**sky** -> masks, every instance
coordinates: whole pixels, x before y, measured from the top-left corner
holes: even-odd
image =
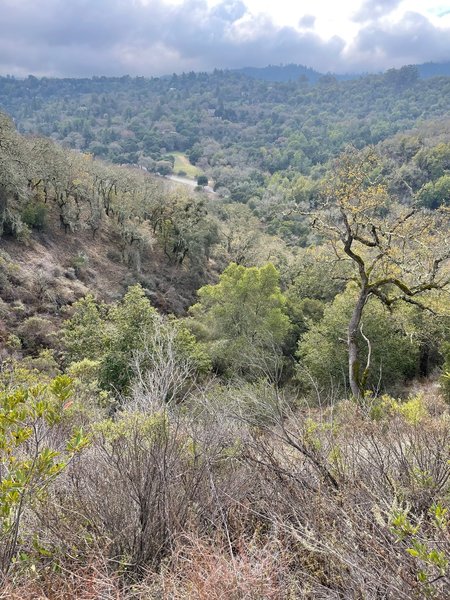
[[[286,64],[302,64],[323,72],[349,73],[360,72],[377,72],[407,64],[450,61],[450,0],[134,0],[0,0],[0,74],[18,76],[81,77],[97,75],[118,76],[127,74],[153,76],[190,71],[209,71],[215,68],[232,68]]]

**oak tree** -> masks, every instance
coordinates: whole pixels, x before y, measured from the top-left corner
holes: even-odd
[[[338,160],[333,175],[323,187],[320,202],[304,211],[309,217],[312,228],[331,245],[337,261],[347,261],[351,267],[349,278],[357,284],[358,291],[347,329],[348,361],[348,374],[351,391],[354,397],[362,398],[370,367],[370,340],[365,336],[362,326],[364,309],[370,297],[375,297],[390,309],[398,302],[405,302],[434,312],[446,304],[442,301],[442,293],[449,290],[450,282],[450,260],[449,211],[444,208],[440,210],[427,211],[415,204],[403,205],[396,203],[388,194],[379,172],[379,158],[372,148],[363,152],[349,150]],[[367,363],[363,369],[359,363],[358,338],[364,338],[369,348]]]

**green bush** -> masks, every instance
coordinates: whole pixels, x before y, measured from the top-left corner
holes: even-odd
[[[134,373],[135,362],[139,361],[139,368],[143,373],[152,366],[153,350],[157,347],[160,352],[164,349],[165,337],[174,338],[172,359],[176,357],[190,360],[196,373],[204,373],[209,370],[209,360],[207,355],[191,333],[176,320],[164,320],[152,306],[141,285],[130,286],[121,301],[109,307],[96,302],[92,295],[88,295],[74,304],[75,310],[71,318],[67,320],[63,328],[64,342],[69,362],[77,362],[87,359],[98,362],[98,381],[102,389],[122,394],[128,392]]]
[[[277,370],[282,354],[282,349],[292,328],[286,309],[286,300],[279,287],[279,273],[272,263],[260,268],[255,267],[247,268],[232,262],[221,276],[218,284],[204,286],[198,292],[200,302],[191,308],[194,329],[200,334],[205,333],[204,338],[214,365],[217,371],[229,375],[238,374],[253,378]]]
[[[39,231],[43,230],[45,228],[47,216],[47,207],[44,203],[40,202],[29,202],[24,208],[22,212],[21,217],[22,221],[28,226]]]

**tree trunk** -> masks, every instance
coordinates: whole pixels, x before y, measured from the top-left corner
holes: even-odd
[[[368,297],[368,290],[364,287],[361,291],[351,317],[348,328],[348,346],[349,360],[348,364],[349,368],[349,382],[352,394],[356,399],[360,399],[363,393],[361,386],[361,381],[360,366],[358,358],[358,345],[357,347],[358,331],[360,326],[363,310]]]

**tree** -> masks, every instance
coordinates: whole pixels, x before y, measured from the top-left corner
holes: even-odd
[[[443,205],[450,206],[450,175],[444,175],[434,182],[428,182],[418,191],[418,200],[420,204],[426,208],[435,209]]]
[[[209,259],[209,253],[212,246],[217,243],[218,239],[217,227],[213,220],[208,216],[208,211],[204,199],[196,199],[188,196],[182,191],[177,191],[164,200],[166,208],[170,200],[170,207],[158,224],[157,230],[158,238],[168,259],[173,263],[182,265],[188,257],[191,268],[195,267],[196,271],[201,271],[205,263],[205,259]]]
[[[176,364],[176,369],[181,364],[188,364],[191,373],[203,374],[209,370],[209,358],[186,327],[176,320],[165,319],[159,315],[145,295],[144,289],[139,285],[129,287],[121,301],[110,306],[96,302],[92,295],[88,295],[75,303],[73,316],[65,322],[63,329],[64,342],[69,361],[73,364],[85,359],[98,362],[98,382],[102,389],[123,394],[129,391],[132,380],[136,377],[140,381],[147,381],[150,374],[170,372],[170,362]]]
[[[274,362],[281,356],[281,348],[289,332],[291,325],[285,309],[286,301],[279,287],[279,275],[275,267],[270,263],[261,268],[253,267],[249,268],[231,263],[222,274],[218,284],[205,286],[198,291],[200,302],[190,309],[196,323],[196,334],[206,341],[217,370],[231,374],[242,374],[250,376],[267,369],[269,357],[273,354]]]
[[[366,386],[373,390],[386,390],[390,392],[418,373],[420,362],[420,338],[413,328],[412,318],[415,312],[415,307],[403,305],[391,312],[374,297],[369,297],[364,309],[364,324],[362,332],[371,342],[371,368],[367,375]],[[309,328],[300,339],[298,355],[300,359],[299,378],[308,385],[312,380],[319,391],[339,392],[348,385],[345,350],[346,340],[345,334],[359,290],[350,282],[349,288],[343,293],[336,296],[333,302],[325,306],[322,319],[315,321],[309,318]],[[362,334],[358,339],[358,353],[361,359],[367,362],[369,350]]]
[[[262,228],[261,223],[254,215],[248,206],[239,204],[227,204],[220,208],[219,213],[220,220],[219,225],[219,230],[222,244],[219,252],[229,260],[226,261],[247,266],[253,265],[267,261],[267,252],[263,258],[263,252],[267,250],[268,241],[267,237],[262,238]]]
[[[20,201],[25,196],[26,182],[25,170],[27,163],[27,156],[24,146],[11,121],[6,115],[0,112],[0,239],[4,232],[13,234],[20,238],[24,225],[21,220],[19,211]]]
[[[415,205],[410,206],[398,205],[388,195],[377,174],[379,160],[373,149],[360,153],[351,149],[338,161],[332,178],[324,187],[319,205],[304,211],[310,218],[312,228],[318,231],[331,245],[338,261],[347,260],[351,266],[350,280],[357,283],[358,293],[347,328],[348,366],[350,388],[354,397],[359,398],[363,395],[370,367],[370,354],[364,369],[360,367],[358,344],[358,339],[362,337],[370,348],[370,340],[362,332],[362,320],[365,306],[370,297],[375,297],[390,309],[398,302],[406,302],[424,309],[433,310],[439,307],[439,293],[448,289],[450,282],[450,265],[449,212],[444,210],[428,212]]]

